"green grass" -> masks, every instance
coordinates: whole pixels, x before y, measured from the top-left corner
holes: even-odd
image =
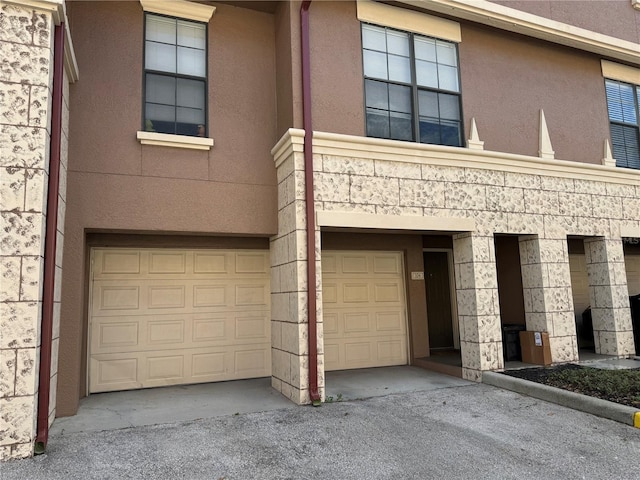
[[[544,384],[604,399],[638,408],[640,408],[640,369],[628,370],[608,370],[584,367],[586,368],[560,370],[552,372],[546,377]]]

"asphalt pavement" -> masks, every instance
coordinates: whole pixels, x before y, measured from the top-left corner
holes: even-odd
[[[1,479],[194,479],[466,479],[599,479],[636,480],[640,478],[640,429],[484,384],[465,384],[435,390],[401,393],[360,400],[335,402],[315,408],[310,406],[278,409],[260,413],[240,413],[184,422],[95,432],[62,433],[52,439],[46,453],[37,457],[0,464]]]

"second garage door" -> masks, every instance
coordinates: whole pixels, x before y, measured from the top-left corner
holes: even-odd
[[[402,254],[398,252],[351,252],[327,251],[322,253],[322,277],[325,371],[397,365],[406,365],[408,360],[407,318],[406,314]]]
[[[92,290],[90,311],[89,358],[89,391],[98,392],[269,376],[271,372],[270,325],[269,253],[265,251],[237,250],[120,249],[93,249],[92,254]]]

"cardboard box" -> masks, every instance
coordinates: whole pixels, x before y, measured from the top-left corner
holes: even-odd
[[[527,363],[541,365],[551,365],[552,361],[551,356],[549,340],[549,336],[547,332],[522,331],[519,333],[522,353],[522,362]]]

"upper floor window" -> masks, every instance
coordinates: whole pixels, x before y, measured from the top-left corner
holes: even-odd
[[[620,81],[607,79],[605,83],[611,133],[613,156],[616,160],[616,165],[622,167],[640,169],[640,152],[638,110],[638,99],[640,92],[640,87]]]
[[[144,124],[143,130],[152,132],[205,137],[207,133],[206,119],[207,115],[207,24],[199,22],[146,13],[145,18]]]
[[[462,146],[461,104],[457,48],[455,43],[416,34],[368,24],[362,24],[363,60],[365,83],[366,125],[367,136],[454,146]]]

